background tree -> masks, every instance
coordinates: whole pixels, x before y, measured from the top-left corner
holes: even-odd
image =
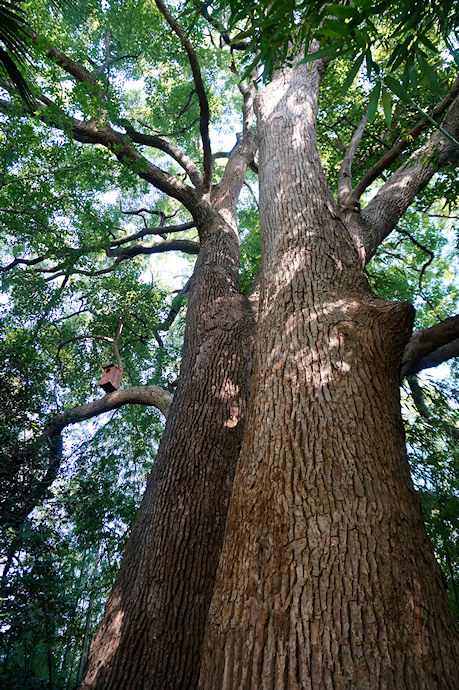
[[[150,386],[175,382],[174,365],[163,351],[166,339],[160,329],[168,326],[177,311],[177,301],[167,309],[167,298],[155,285],[146,286],[140,256],[177,249],[199,255],[191,283],[180,380],[157,460],[94,648],[84,686],[181,687],[197,684],[198,661],[221,543],[233,473],[242,441],[242,423],[249,393],[253,335],[252,299],[246,299],[258,252],[255,206],[250,195],[242,199],[239,220],[243,243],[243,292],[239,284],[239,249],[236,234],[236,202],[256,149],[252,127],[253,84],[243,86],[243,133],[224,166],[212,155],[209,138],[209,104],[216,124],[224,118],[223,97],[227,106],[242,104],[228,95],[238,82],[234,75],[237,58],[216,47],[215,19],[212,30],[193,14],[183,16],[186,33],[160,2],[158,9],[113,5],[94,15],[86,28],[70,37],[61,18],[46,36],[31,35],[41,60],[33,113],[14,100],[14,89],[6,83],[5,112],[4,180],[5,248],[11,255],[4,260],[5,288],[15,288],[6,323],[13,333],[26,321],[26,339],[47,366],[47,381],[53,381],[55,404],[43,402],[41,409],[55,412],[28,442],[58,437],[49,430],[81,415],[81,407],[94,394],[95,372],[103,358],[98,346],[111,343],[122,319],[124,339],[120,341],[122,359],[132,381]],[[430,119],[419,119],[415,106],[396,105],[378,110],[374,96],[371,99],[373,122],[356,127],[368,103],[369,86],[366,80],[354,84],[335,107],[349,70],[337,60],[322,83],[319,147],[330,186],[342,203],[336,207],[318,166],[315,144],[314,90],[318,88],[317,67],[310,72],[317,81],[292,116],[293,130],[301,120],[305,123],[299,139],[287,145],[288,126],[278,136],[288,155],[277,170],[285,173],[286,186],[266,187],[267,135],[262,135],[265,157],[260,159],[264,304],[279,308],[277,325],[266,323],[263,309],[257,348],[259,364],[270,353],[269,338],[280,337],[281,351],[293,353],[305,337],[313,354],[301,364],[300,380],[317,375],[313,347],[319,347],[327,313],[319,308],[316,332],[301,310],[317,308],[300,269],[294,298],[277,267],[295,263],[311,237],[323,227],[324,248],[345,226],[357,245],[349,241],[314,256],[327,270],[326,295],[337,289],[347,296],[350,284],[359,305],[363,294],[378,309],[366,286],[359,254],[368,258],[378,250],[379,267],[369,265],[373,283],[384,298],[416,294],[429,300],[419,315],[418,330],[430,326],[439,318],[440,325],[417,334],[405,352],[405,372],[422,367],[434,352],[439,362],[457,353],[457,318],[445,319],[454,313],[457,299],[452,286],[441,294],[430,264],[425,266],[424,255],[440,260],[435,232],[412,219],[401,235],[415,279],[396,281],[398,267],[404,265],[400,247],[380,245],[416,197],[422,208],[450,216],[450,210],[432,207],[432,199],[454,201],[457,86],[451,65],[446,69],[442,88],[448,92],[440,101],[427,87],[427,79],[418,76],[423,109],[442,119],[449,136],[429,131]],[[220,687],[222,672],[230,686],[250,668],[255,688],[262,677],[271,683],[299,682],[292,670],[295,651],[286,663],[281,649],[276,673],[272,670],[275,658],[269,632],[261,634],[261,655],[253,660],[236,653],[233,671],[224,671],[221,660],[207,657],[201,683],[208,687]],[[295,391],[288,366],[252,399],[253,411],[266,405],[266,396],[276,404],[257,419],[277,419],[282,403],[282,389]],[[271,524],[272,516],[294,514],[299,496],[280,493],[268,500],[263,488],[258,505],[261,522]],[[339,324],[350,324],[342,365],[349,365],[352,377],[357,365],[350,355],[358,340],[354,326],[360,320],[342,306],[332,317]],[[316,439],[317,430],[303,431],[306,415],[303,391],[281,437]],[[395,400],[399,381],[397,357],[386,370],[395,447],[401,448]],[[275,554],[260,580],[274,591],[279,571],[273,565],[282,555],[268,540],[281,533],[275,523],[267,541]],[[274,76],[271,95],[283,79],[298,96],[303,88],[295,75],[308,75],[308,66],[290,67],[286,77]],[[281,202],[288,188],[299,191],[299,227],[289,218]],[[356,202],[381,173],[388,180],[361,214]],[[271,197],[282,212],[270,245],[265,206]],[[323,667],[311,669],[304,655],[297,661],[303,677],[324,682]],[[111,524],[110,492],[104,492],[96,524]],[[365,670],[353,663],[337,665],[335,681],[342,672],[360,681]],[[122,203],[105,207],[93,194],[117,189]],[[265,618],[252,597],[253,621],[278,620],[276,601],[287,606],[280,595],[273,605],[273,616]],[[147,98],[134,94],[126,77],[143,75]],[[410,324],[389,326],[402,351]],[[223,560],[213,617],[221,594],[230,579]],[[298,176],[286,171],[306,141]],[[252,425],[244,442],[249,463],[255,451]],[[337,437],[344,433],[330,403],[323,419],[333,419]],[[439,623],[451,628],[444,602],[437,605]],[[288,301],[276,302],[272,279],[277,278]],[[378,453],[368,449],[355,455],[379,464]],[[103,555],[99,540],[92,556],[92,574]],[[262,450],[266,459],[279,455],[278,441]],[[285,332],[290,304],[303,305],[292,317],[292,328]],[[353,468],[351,484],[356,487],[365,473],[362,468]],[[18,531],[14,526],[9,562],[14,563]],[[307,444],[299,442],[298,468],[305,462]],[[315,173],[312,178],[303,169],[304,161],[314,161]],[[271,486],[283,486],[268,470],[264,480]],[[137,219],[138,225],[121,229],[121,218]],[[379,351],[369,358],[370,385]],[[239,497],[245,480],[243,465],[236,484]],[[39,472],[47,471],[50,455],[44,451]],[[80,498],[85,488],[95,490],[94,479],[81,483]],[[452,663],[448,655],[441,661],[453,679]],[[220,639],[214,645],[212,626],[208,649],[223,648]],[[60,377],[50,364],[57,355],[61,363]],[[256,372],[276,370],[275,358]],[[361,180],[352,189],[351,164]],[[325,199],[332,219],[318,212]],[[400,177],[407,180],[408,195],[400,193]],[[307,558],[307,549],[295,556],[295,566]],[[309,625],[306,612],[291,620]],[[272,144],[273,161],[280,160],[279,146]],[[341,517],[348,524],[352,511],[347,505]],[[48,666],[48,682],[55,682],[56,671]],[[354,425],[364,437],[365,418]],[[343,438],[354,444],[350,424]],[[347,575],[331,591],[340,593]],[[382,513],[391,520],[391,502]],[[406,159],[398,174],[399,158],[405,152]],[[329,266],[327,256],[336,256],[335,267]],[[357,383],[352,399],[363,395]],[[151,215],[160,220],[155,228],[149,222]],[[292,334],[306,327],[299,341]],[[379,432],[390,439],[389,426]],[[258,533],[252,542],[264,546]],[[230,595],[242,602],[240,590]],[[387,408],[378,411],[387,422]],[[449,271],[448,256],[440,258]]]

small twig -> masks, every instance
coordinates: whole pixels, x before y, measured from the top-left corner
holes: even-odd
[[[418,283],[421,294],[428,304],[432,307],[423,293],[422,286],[422,281],[425,271],[435,258],[434,252],[426,247],[417,240],[412,234],[407,231],[396,228],[398,233],[408,237],[412,243],[424,252],[429,255],[429,259],[423,266],[421,270]]]
[[[426,214],[428,217],[445,219],[458,220],[459,220],[459,216],[449,215],[442,214],[426,213]]]
[[[48,202],[44,203],[38,208],[34,210],[19,210],[12,208],[0,208],[0,212],[8,213],[16,215],[24,215],[31,216],[35,215],[46,208],[54,204],[59,202],[68,197],[68,195],[62,195],[59,197],[55,198]]]
[[[258,200],[253,190],[249,184],[245,181],[244,181],[243,185],[248,189],[251,195],[253,200],[258,210],[259,206]]]
[[[118,367],[122,373],[124,371],[124,366],[119,352],[118,345],[119,340],[123,329],[125,316],[124,313],[120,317],[116,334],[113,340],[112,345],[117,363]]]

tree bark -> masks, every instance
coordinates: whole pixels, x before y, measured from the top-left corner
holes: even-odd
[[[401,358],[412,328],[413,310],[410,305],[385,302],[372,294],[365,277],[359,248],[342,221],[320,166],[315,137],[317,99],[321,67],[318,63],[283,70],[257,96],[260,149],[260,217],[262,244],[261,292],[255,351],[253,386],[246,429],[228,515],[226,533],[207,625],[199,687],[206,690],[289,689],[394,688],[458,688],[458,633],[451,615],[443,577],[426,534],[419,503],[410,478],[400,411],[399,392]]]
[[[193,211],[200,238],[200,251],[191,282],[180,377],[164,433],[144,497],[98,632],[91,649],[82,689],[113,690],[162,690],[197,687],[204,628],[220,553],[235,468],[240,449],[251,378],[255,316],[252,301],[239,293],[239,243],[236,220],[236,205],[247,167],[255,152],[255,139],[251,126],[244,125],[244,131],[231,155],[223,178]],[[251,101],[245,98],[245,114],[250,118]]]
[[[242,426],[249,389],[254,320],[249,301],[240,295],[238,287],[238,241],[234,232],[216,212],[209,213],[193,280],[188,310],[181,374],[162,441],[130,539],[98,633],[92,646],[87,671],[81,688],[145,690],[194,687],[199,669],[195,661],[199,656],[205,621],[220,551],[233,476],[242,437]]]

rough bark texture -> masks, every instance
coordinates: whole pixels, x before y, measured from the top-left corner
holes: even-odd
[[[262,244],[261,294],[250,409],[229,511],[225,540],[208,621],[199,687],[206,690],[283,689],[449,688],[459,688],[457,630],[449,610],[444,581],[424,528],[419,502],[413,489],[406,457],[398,394],[401,357],[411,331],[413,311],[410,305],[387,303],[373,296],[366,281],[357,249],[339,214],[320,167],[315,139],[315,123],[320,67],[303,65],[280,73],[258,96],[258,129],[260,137],[260,213]]]
[[[92,646],[83,688],[138,690],[188,688],[196,685],[204,626],[220,551],[233,476],[242,437],[242,425],[250,383],[254,320],[249,301],[241,296],[238,289],[238,241],[234,230],[215,212],[208,210],[209,218],[201,222],[201,246],[190,294],[181,375],[158,455],[148,482],[148,486],[97,636]]]

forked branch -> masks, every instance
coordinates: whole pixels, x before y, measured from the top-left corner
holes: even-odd
[[[459,147],[439,131],[435,131],[425,145],[412,154],[408,161],[397,170],[378,191],[362,212],[361,216],[366,225],[366,229],[362,238],[365,246],[366,262],[370,260],[383,240],[390,234],[415,198],[428,184],[436,172],[446,166],[452,164],[457,165],[459,161]],[[459,95],[457,95],[448,110],[443,121],[443,128],[449,132],[456,140],[459,136]]]
[[[352,191],[347,201],[348,204],[357,204],[361,196],[374,180],[376,180],[382,172],[390,167],[399,156],[420,134],[431,126],[431,121],[427,118],[423,117],[413,128],[388,151],[377,162],[361,179]],[[447,95],[432,111],[432,118],[437,118],[445,112],[452,104],[459,94],[459,77]]]
[[[200,131],[203,148],[203,160],[204,176],[202,184],[203,193],[207,193],[210,189],[211,184],[212,166],[211,148],[209,132],[210,110],[206,92],[201,73],[200,65],[193,47],[185,31],[175,19],[162,0],[155,0],[156,5],[168,24],[178,37],[187,55],[191,69],[200,109]]]

